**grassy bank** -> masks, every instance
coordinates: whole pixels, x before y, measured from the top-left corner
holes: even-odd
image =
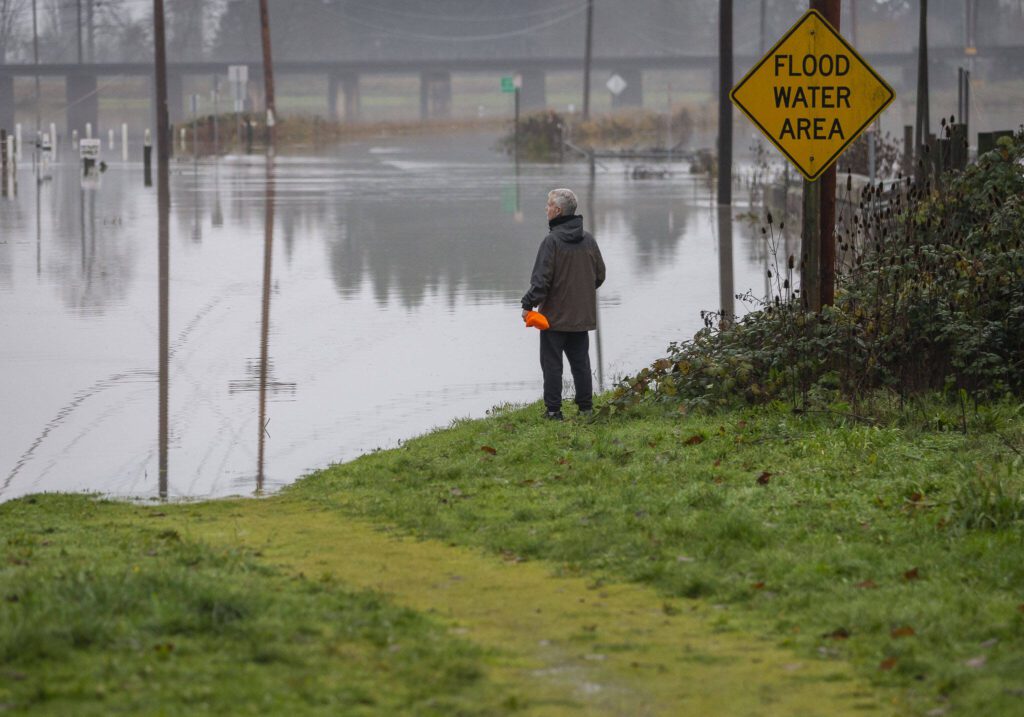
[[[481,649],[450,635],[434,622],[410,610],[394,607],[373,592],[350,590],[328,578],[288,575],[266,567],[252,551],[194,541],[167,524],[164,511],[76,496],[32,496],[0,505],[0,543],[4,558],[0,573],[0,711],[59,715],[162,714],[496,714],[504,695],[490,688],[480,671]],[[210,504],[207,520],[226,509],[223,504]]]
[[[935,402],[876,422],[830,413],[797,416],[778,408],[689,417],[646,406],[606,421],[551,424],[537,420],[538,409],[498,411],[485,421],[465,421],[402,446],[318,473],[287,492],[341,511],[403,526],[414,533],[498,552],[512,560],[548,560],[568,574],[586,573],[596,580],[629,580],[652,584],[666,595],[704,598],[809,656],[846,658],[877,684],[895,688],[909,713],[1011,715],[1024,710],[1024,461],[1024,412],[1013,403],[972,413],[964,435],[958,407]]]
[[[32,496],[0,505],[0,626],[0,705],[39,714],[248,714],[616,714],[637,695],[663,706],[712,695],[746,695],[762,714],[1019,714],[1024,704],[1024,412],[1017,403],[977,409],[964,419],[959,406],[936,401],[872,418],[830,413],[796,415],[776,406],[692,416],[644,405],[595,421],[542,422],[539,407],[505,408],[311,476],[270,500],[139,506],[78,496]],[[598,704],[553,683],[547,695],[527,685],[552,675],[621,684]],[[880,703],[852,684],[844,663],[880,690]],[[439,542],[397,544],[373,524]],[[650,589],[620,597],[614,584],[633,581]],[[691,683],[714,687],[697,696],[675,694]],[[552,667],[533,649],[562,653]]]

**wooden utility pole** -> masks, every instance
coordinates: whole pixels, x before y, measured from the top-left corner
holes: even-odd
[[[35,66],[39,66],[38,28],[37,17],[37,0],[32,0],[33,51],[33,58]],[[34,101],[35,105],[36,125],[37,141],[41,126],[40,93],[40,77],[37,69],[34,79],[35,94]],[[51,143],[55,144],[56,139],[51,137]]]
[[[269,17],[268,0],[260,0],[259,4],[262,39],[263,63],[263,68],[265,87],[265,97],[268,151],[273,154],[275,146],[275,132],[276,116],[274,92],[273,69]]]
[[[819,178],[820,213],[819,228],[820,253],[819,258],[820,287],[819,296],[819,307],[834,304],[836,251],[835,232],[837,170],[834,163]],[[812,0],[811,8],[819,11],[838,33],[840,29],[841,0]]]
[[[83,61],[83,52],[82,29],[83,22],[82,21],[82,6],[81,4],[82,0],[76,0],[77,18],[77,61],[80,65]]]
[[[822,306],[834,304],[835,289],[835,222],[836,168],[834,163],[814,181],[803,180],[803,209],[801,263],[801,292],[806,309],[819,312]],[[840,25],[841,0],[810,0],[810,9],[815,10],[838,32]]]
[[[585,27],[585,47],[584,58],[583,91],[582,120],[586,122],[589,118],[590,98],[590,85],[592,54],[593,8],[593,0],[587,0],[587,5]]]
[[[164,4],[163,0],[153,0],[154,14],[155,85],[156,89],[156,117],[158,172],[161,177],[165,175],[168,167],[170,134],[167,93],[167,78]]]
[[[719,107],[718,140],[718,205],[731,205],[732,173],[732,107],[730,92],[733,80],[733,0],[720,0],[719,35]]]
[[[920,0],[918,73],[917,84],[917,96],[915,126],[915,159],[920,160],[922,153],[922,148],[928,141],[928,133],[930,124],[929,111],[928,60],[927,19],[928,11],[928,0]]]

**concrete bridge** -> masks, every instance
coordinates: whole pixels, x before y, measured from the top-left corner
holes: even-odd
[[[388,74],[419,76],[420,85],[420,119],[443,118],[450,114],[453,73],[520,73],[524,80],[520,99],[524,110],[546,107],[545,73],[583,70],[581,57],[539,57],[511,59],[460,59],[345,61],[276,61],[275,76],[316,75],[327,77],[327,115],[336,120],[357,121],[360,113],[360,76]],[[14,124],[14,77],[65,77],[66,129],[83,129],[88,121],[99,135],[99,78],[118,76],[154,76],[152,63],[105,63],[85,64],[65,63],[57,64],[0,64],[0,127],[11,128]],[[613,107],[640,106],[643,101],[643,70],[703,70],[711,73],[714,90],[718,64],[718,55],[663,55],[594,57],[594,74],[617,72],[628,82],[625,90],[613,99]],[[168,97],[172,123],[184,120],[183,79],[188,76],[227,75],[229,65],[248,64],[250,85],[262,88],[262,67],[260,61],[203,61],[168,64]],[[890,77],[898,84],[912,84],[917,71],[915,51],[865,53],[867,61],[877,68],[899,68],[902,77]],[[1024,75],[1024,46],[997,46],[979,49],[974,58],[993,60],[1003,69]],[[966,60],[962,47],[930,48],[930,60],[935,65]],[[738,70],[752,66],[757,57],[737,55],[734,62]]]

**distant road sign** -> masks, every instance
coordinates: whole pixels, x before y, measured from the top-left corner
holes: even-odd
[[[626,80],[617,74],[613,74],[606,83],[606,87],[613,95],[618,96],[627,86]]]
[[[228,68],[228,74],[230,82],[239,83],[246,83],[248,80],[248,65],[230,65]]]
[[[813,181],[838,158],[843,151],[895,98],[895,92],[832,27],[818,11],[809,10],[732,90],[731,98],[736,105],[798,169],[807,179]]]
[[[501,91],[504,93],[512,93],[516,90],[514,79],[512,76],[503,76],[501,79]]]
[[[97,138],[90,139],[81,139],[79,143],[80,159],[90,159],[95,160],[99,158],[101,147],[101,140]]]

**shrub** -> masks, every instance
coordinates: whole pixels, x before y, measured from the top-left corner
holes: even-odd
[[[798,405],[817,400],[856,400],[878,389],[889,389],[904,397],[938,389],[979,400],[1024,392],[1024,133],[1007,139],[964,172],[945,176],[941,190],[904,180],[865,189],[849,226],[837,232],[837,283],[835,304],[817,313],[807,310],[793,284],[797,260],[789,256],[782,270],[777,263],[769,273],[775,287],[772,297],[744,297],[758,307],[734,323],[714,313],[705,313],[705,327],[690,340],[669,344],[668,355],[616,386],[611,408],[643,399],[708,404],[789,400]],[[763,232],[772,252],[776,228],[769,212]]]

